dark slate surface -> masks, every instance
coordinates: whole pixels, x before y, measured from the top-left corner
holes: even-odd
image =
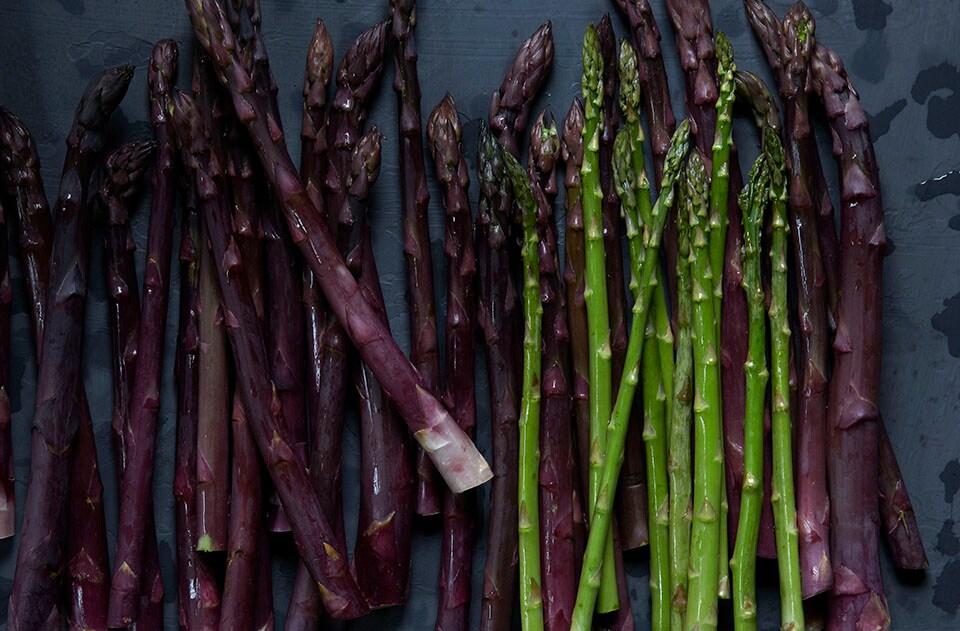
[[[870,114],[882,173],[890,244],[885,270],[885,333],[883,410],[912,495],[931,565],[924,576],[898,576],[883,556],[894,627],[902,629],[944,629],[960,627],[960,543],[954,507],[960,485],[960,432],[955,421],[960,403],[960,258],[953,254],[960,245],[960,58],[956,46],[960,7],[949,1],[811,0],[819,39],[841,53]],[[149,136],[145,95],[145,64],[153,40],[172,36],[192,50],[185,10],[178,0],[3,0],[0,4],[0,102],[24,118],[37,138],[48,194],[54,198],[70,117],[86,81],[103,67],[132,62],[139,69],[127,99],[113,119],[117,139]],[[584,26],[615,6],[601,0],[538,2],[534,0],[423,1],[419,10],[418,38],[425,111],[451,90],[464,119],[467,150],[473,163],[477,120],[486,116],[489,97],[520,41],[546,19],[555,21],[556,66],[539,104],[562,116],[579,86],[579,48]],[[386,2],[263,0],[264,27],[280,90],[280,101],[289,129],[298,129],[304,51],[318,13],[328,22],[339,54],[363,28],[386,16]],[[373,197],[376,249],[394,332],[406,347],[406,316],[403,296],[394,95],[385,81],[369,117],[386,132],[383,171]],[[109,347],[100,244],[95,240],[84,360],[103,473],[113,472],[109,447],[110,389]],[[25,497],[29,466],[28,435],[36,383],[20,274],[14,262],[13,364],[12,379],[18,506]],[[168,333],[155,498],[167,593],[167,628],[174,628],[172,477],[174,425],[171,365],[175,331]],[[349,628],[429,629],[434,619],[439,544],[436,529],[425,525],[417,536],[411,602],[402,609],[379,613]],[[769,75],[737,0],[714,0],[714,21],[734,42],[739,66]],[[274,580],[278,624],[282,622],[294,570],[290,545],[277,541]],[[634,613],[643,628],[649,625],[646,560],[643,552],[628,564]],[[655,1],[676,108],[682,107],[682,88],[672,35],[662,2]],[[348,524],[356,521],[357,434],[353,423],[345,435]],[[17,541],[0,541],[0,619],[5,619]],[[775,569],[764,565],[767,577],[761,596],[762,628],[777,627]],[[440,262],[441,214],[435,202],[431,208],[434,257]],[[489,450],[488,404],[479,397],[480,444]],[[146,243],[146,199],[133,220],[137,244]],[[743,124],[736,132],[743,154],[752,154],[756,136]],[[115,484],[108,478],[106,503],[111,530],[117,513]],[[475,575],[475,595],[480,587],[481,543]],[[621,36],[627,31],[618,15],[614,22]],[[171,322],[176,322],[176,297],[170,304]],[[787,3],[779,0],[772,5],[782,15]],[[487,388],[480,370],[478,388]]]

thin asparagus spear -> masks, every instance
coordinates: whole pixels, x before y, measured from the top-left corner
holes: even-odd
[[[694,381],[694,489],[693,502],[694,518],[691,537],[691,557],[688,581],[688,605],[685,621],[685,629],[716,628],[717,622],[719,522],[718,518],[721,499],[722,458],[720,396],[720,376],[714,315],[713,287],[714,279],[709,260],[709,235],[707,178],[703,161],[694,153],[687,170],[689,194],[693,199],[690,210],[691,242],[690,267],[692,272]]]
[[[323,406],[327,405],[326,392],[331,380],[324,380],[322,369],[325,356],[323,336],[327,311],[320,288],[312,272],[306,266],[303,271],[303,290],[306,331],[307,363],[305,390],[307,415],[310,427],[309,472],[315,491],[339,534],[344,532],[342,510],[339,503],[341,449],[325,449],[325,445],[340,445],[342,424],[321,422]],[[301,175],[308,195],[320,212],[324,212],[323,189],[328,157],[326,92],[332,76],[334,58],[332,41],[324,22],[318,19],[313,39],[308,49],[304,77],[304,102],[301,132]],[[288,631],[315,629],[320,623],[322,602],[305,564],[301,561],[298,566],[285,626]],[[340,389],[338,396],[342,397],[346,394]]]
[[[646,111],[655,178],[654,183],[658,190],[663,173],[664,161],[670,145],[670,139],[676,126],[660,44],[661,36],[649,0],[617,0],[618,7],[626,16],[630,25],[633,45],[639,56],[637,66],[642,92],[647,104]],[[666,269],[666,290],[671,306],[671,313],[676,315],[678,308],[677,252],[678,248],[677,222],[669,218],[665,229],[663,246]],[[673,317],[672,326],[676,329],[676,317]]]
[[[601,471],[606,452],[603,425],[610,416],[612,404],[612,374],[609,313],[607,295],[605,245],[603,239],[602,192],[599,177],[599,150],[603,97],[603,62],[600,51],[600,42],[595,28],[592,24],[587,27],[583,42],[583,72],[581,83],[585,105],[585,123],[583,128],[584,156],[581,172],[585,235],[585,281],[584,297],[588,320],[590,404],[590,468],[588,504],[591,516],[598,497]],[[619,601],[615,588],[615,573],[612,541],[609,535],[603,564],[598,568],[602,573],[597,609],[600,614],[619,609]]]
[[[523,296],[524,329],[522,401],[518,425],[520,442],[518,473],[518,512],[520,609],[521,627],[526,631],[544,629],[541,587],[540,526],[538,491],[539,481],[541,389],[541,355],[543,306],[540,300],[539,236],[537,229],[537,203],[526,172],[512,155],[504,151],[503,156],[523,228],[522,260],[524,269]]]
[[[757,629],[756,568],[756,553],[763,499],[764,413],[769,375],[767,367],[767,329],[763,287],[761,283],[760,238],[766,209],[769,204],[769,168],[766,158],[761,155],[752,167],[748,184],[740,194],[740,205],[744,212],[744,248],[741,256],[743,272],[742,284],[748,300],[750,322],[748,359],[745,367],[746,379],[746,402],[744,422],[744,468],[742,486],[741,509],[734,552],[730,565],[733,575],[734,621],[737,629]]]
[[[197,553],[198,530],[195,512],[196,472],[197,401],[199,392],[199,335],[198,312],[200,231],[196,205],[196,192],[192,184],[187,183],[186,188],[185,210],[182,222],[179,256],[181,267],[180,303],[178,337],[175,367],[177,390],[176,470],[174,484],[177,542],[177,565],[179,622],[182,629],[218,629],[221,599],[215,576],[203,555]]]
[[[662,194],[651,210],[651,221],[645,225],[642,238],[636,201],[629,199],[623,204],[633,275],[638,279],[625,367],[616,403],[606,425],[609,453],[604,461],[598,498],[591,520],[591,528],[581,572],[572,628],[580,630],[590,629],[601,578],[600,572],[605,546],[604,535],[611,522],[611,513],[633,399],[637,387],[643,346],[643,333],[654,288],[658,284],[659,246],[667,214],[665,210],[673,203],[675,182],[688,149],[690,126],[685,122],[680,125],[675,133],[662,184]],[[620,168],[614,173],[619,181],[629,181],[631,185],[619,187],[622,195],[632,192],[635,188],[629,178],[635,177],[629,169]]]
[[[414,36],[416,22],[416,0],[390,0],[392,36],[394,41],[394,90],[397,96],[399,145],[400,191],[403,209],[404,251],[406,266],[412,362],[433,393],[439,393],[440,369],[432,261],[428,217],[429,199],[424,162],[421,120],[421,92],[417,69],[417,55]],[[422,449],[417,449],[417,514],[434,515],[440,512],[442,495],[436,471]]]
[[[771,499],[775,523],[781,599],[781,628],[798,630],[804,627],[800,573],[796,507],[794,493],[792,431],[790,412],[789,373],[790,329],[787,311],[787,234],[789,229],[786,206],[788,199],[783,148],[778,134],[766,133],[763,151],[770,165],[770,197],[772,204],[772,233],[770,249],[772,298],[769,308],[771,339],[771,353],[773,472],[773,485]]]
[[[478,323],[483,333],[490,386],[490,395],[494,477],[492,481],[480,627],[485,631],[498,631],[511,625],[517,578],[517,494],[518,488],[517,467],[519,444],[518,426],[521,360],[518,339],[521,314],[517,300],[519,292],[515,285],[509,239],[512,203],[500,145],[484,121],[480,121],[477,166],[480,194],[478,206],[476,247],[479,277],[478,307]]]
[[[915,514],[886,428],[882,423],[879,429],[879,442],[880,478],[879,490],[882,526],[895,566],[900,569],[921,570],[928,567],[927,559],[923,543],[920,537]]]
[[[9,604],[9,629],[33,629],[58,624],[57,579],[63,569],[68,518],[67,512],[70,487],[71,446],[82,416],[78,409],[86,404],[82,389],[80,353],[75,352],[82,340],[86,293],[86,270],[89,254],[87,188],[90,177],[104,140],[104,130],[110,115],[122,99],[132,77],[132,68],[126,66],[108,70],[93,80],[82,97],[67,142],[68,148],[57,206],[57,225],[49,268],[50,286],[57,289],[42,327],[35,326],[42,349],[39,370],[31,454],[31,468],[13,591]]]
[[[682,631],[687,602],[687,585],[692,517],[692,441],[691,432],[693,389],[693,364],[691,323],[692,313],[692,292],[689,262],[690,248],[690,234],[688,217],[690,200],[686,193],[686,183],[682,182],[677,186],[683,186],[676,212],[670,218],[677,223],[678,248],[677,265],[677,337],[672,413],[669,420],[668,455],[669,492],[670,496],[669,510],[671,607],[670,630]]]
[[[12,294],[9,271],[7,233],[8,211],[0,203],[0,488],[0,539],[12,537],[15,533],[15,479],[14,475],[10,401],[9,397],[11,348],[10,341],[10,309]]]
[[[576,554],[574,538],[573,504],[575,496],[576,464],[574,456],[572,412],[569,384],[569,337],[557,248],[557,229],[554,216],[554,204],[557,193],[556,165],[560,155],[560,138],[552,117],[545,111],[538,118],[531,130],[528,170],[538,208],[537,221],[540,238],[539,256],[541,301],[543,305],[542,397],[539,476],[540,494],[539,508],[541,519],[542,596],[545,630],[568,631],[576,594]]]
[[[483,483],[492,476],[488,465],[473,444],[436,399],[425,390],[418,375],[389,334],[376,319],[371,305],[359,292],[358,286],[352,275],[342,273],[344,264],[329,229],[308,197],[290,158],[277,122],[256,92],[248,74],[239,61],[235,39],[218,0],[198,0],[187,6],[198,40],[221,65],[221,80],[230,91],[239,117],[250,133],[262,164],[283,209],[293,238],[314,272],[336,317],[347,324],[346,331],[363,358],[374,370],[385,391],[393,400],[416,438],[428,452],[451,489],[460,492]]]
[[[631,335],[643,336],[640,346],[641,364],[630,369],[642,371],[643,390],[643,428],[648,486],[648,508],[650,528],[650,580],[652,620],[652,628],[663,629],[669,624],[670,609],[669,572],[669,529],[665,403],[666,396],[660,371],[660,349],[657,343],[655,318],[639,312],[634,316],[639,320]],[[631,255],[633,271],[631,281],[633,293],[637,296],[646,291],[644,281],[652,287],[648,301],[644,306],[648,311],[651,303],[655,303],[660,283],[658,263],[654,263],[650,272],[643,269],[646,256],[658,257],[660,235],[653,237],[650,232],[662,228],[668,214],[663,211],[664,221],[657,227],[661,207],[655,219],[649,200],[649,184],[641,161],[638,170],[638,155],[642,150],[642,135],[637,135],[638,125],[624,127],[618,136],[614,158],[615,179],[628,228],[632,234]],[[640,227],[645,227],[646,251],[640,252]],[[643,273],[649,273],[649,280],[644,277]],[[672,358],[672,344],[669,350]]]
[[[476,410],[474,389],[473,322],[475,295],[472,283],[476,268],[473,246],[473,230],[467,193],[469,177],[461,146],[461,128],[454,100],[448,93],[431,113],[427,125],[428,144],[443,195],[446,218],[446,236],[444,249],[448,259],[448,282],[447,315],[445,331],[446,349],[444,401],[448,409],[452,410],[458,423],[471,437],[475,434]],[[472,494],[454,495],[448,491],[444,494],[440,589],[437,617],[437,629],[465,629],[469,627],[470,583],[473,544],[474,498]]]
[[[878,554],[879,524],[877,470],[878,455],[877,398],[879,393],[882,327],[882,261],[884,246],[883,211],[878,168],[865,113],[837,55],[818,43],[810,67],[813,86],[822,99],[836,140],[835,151],[841,178],[841,198],[845,209],[841,214],[840,288],[837,312],[837,331],[833,346],[835,355],[828,406],[828,475],[831,503],[831,560],[835,570],[835,585],[830,595],[828,623],[831,629],[884,628],[889,625],[889,615],[884,594]]]
[[[304,466],[288,443],[284,428],[277,417],[282,416],[282,410],[274,394],[267,369],[267,358],[259,322],[244,275],[236,273],[242,263],[236,248],[230,246],[230,214],[226,198],[218,192],[224,186],[223,175],[218,163],[211,159],[206,129],[196,105],[189,96],[180,93],[174,102],[173,113],[179,137],[186,144],[185,158],[196,179],[215,257],[219,261],[218,274],[234,359],[238,367],[239,389],[259,449],[284,504],[292,509],[288,513],[301,556],[320,586],[325,605],[333,618],[354,618],[366,612],[367,606],[348,569],[346,560],[341,554],[331,554],[332,528],[323,513],[318,498],[308,491],[309,483]]]
[[[169,95],[178,55],[176,44],[171,39],[158,43],[148,76],[154,134],[159,146],[152,174],[153,189],[142,297],[142,310],[137,345],[137,367],[130,405],[130,426],[127,438],[127,467],[120,485],[120,519],[111,588],[108,624],[118,627],[137,621],[138,607],[137,597],[145,559],[154,553],[144,553],[147,538],[142,535],[142,517],[152,506],[153,472],[157,438],[157,423],[169,276],[177,185],[172,124],[167,113]]]
[[[497,139],[512,156],[519,157],[519,143],[526,128],[533,102],[539,92],[552,68],[554,55],[554,47],[551,21],[546,21],[528,38],[522,42],[498,90],[493,93],[488,117],[490,127]]]

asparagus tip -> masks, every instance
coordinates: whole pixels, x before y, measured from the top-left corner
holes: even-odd
[[[308,49],[304,80],[303,95],[308,105],[322,106],[326,101],[326,89],[331,81],[334,61],[334,53],[333,44],[328,30],[323,20],[318,18],[313,36]]]

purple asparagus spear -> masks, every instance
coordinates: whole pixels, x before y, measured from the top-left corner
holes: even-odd
[[[9,376],[11,352],[10,337],[10,308],[12,297],[9,272],[7,234],[8,211],[0,205],[0,539],[11,537],[15,532],[15,481],[13,463],[13,450],[11,430],[11,416],[9,392]]]

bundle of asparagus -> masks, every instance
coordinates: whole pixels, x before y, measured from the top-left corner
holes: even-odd
[[[878,408],[883,218],[878,167],[863,108],[838,56],[817,41],[811,12],[798,3],[781,20],[760,0],[745,0],[748,17],[776,79],[783,108],[760,78],[737,67],[731,42],[713,27],[707,0],[666,0],[684,76],[687,119],[676,123],[657,28],[648,0],[617,0],[633,37],[618,42],[609,15],[584,31],[581,89],[559,129],[549,114],[530,115],[554,63],[553,25],[548,21],[520,46],[479,127],[477,214],[470,206],[466,133],[452,95],[446,94],[422,126],[413,0],[390,0],[390,17],[360,34],[336,70],[336,94],[326,99],[334,68],[332,38],[320,19],[306,56],[299,170],[288,153],[257,0],[187,0],[198,48],[191,94],[174,90],[177,45],[164,39],[153,49],[148,78],[154,141],[132,141],[105,153],[107,121],[125,94],[133,70],[123,66],[96,77],[82,97],[71,132],[53,223],[34,142],[22,121],[0,108],[1,238],[15,224],[39,369],[29,483],[9,619],[10,629],[118,627],[161,628],[163,594],[152,495],[177,187],[182,194],[174,492],[179,623],[185,629],[273,628],[271,533],[291,532],[301,559],[285,621],[288,629],[315,629],[324,618],[351,619],[406,602],[410,592],[415,515],[443,514],[437,629],[471,628],[473,554],[481,516],[471,490],[492,477],[478,626],[489,631],[510,628],[516,603],[523,630],[633,629],[634,621],[622,550],[648,545],[653,629],[714,629],[724,625],[718,600],[731,597],[735,629],[757,629],[757,556],[777,557],[782,628],[796,630],[826,612],[829,629],[889,628],[890,622],[878,557],[881,524],[898,568],[927,566],[913,510]],[[113,569],[110,573],[100,473],[80,362],[93,209],[102,209],[113,373],[113,441],[121,513]],[[411,352],[408,361],[391,334],[374,248],[375,213],[368,210],[383,158],[382,133],[365,119],[392,44]],[[5,248],[0,249],[0,538],[14,532],[8,371],[11,292]],[[361,495],[355,549],[348,550],[341,475],[349,381],[355,384],[359,413]],[[425,142],[434,165],[445,219],[446,318],[438,325],[430,244]],[[811,94],[822,104],[833,132],[841,186],[839,237],[812,126]],[[130,223],[131,200],[149,168],[152,184],[145,272],[138,281]],[[746,104],[760,131],[759,154],[743,186],[732,123],[737,100]],[[490,386],[490,418],[477,417],[475,338],[483,341]],[[492,470],[472,441],[486,422],[492,439]],[[565,187],[563,231],[556,213],[560,167]],[[648,174],[643,145],[649,135],[654,168]],[[626,305],[624,245],[633,303]],[[520,150],[532,119],[526,168]]]

